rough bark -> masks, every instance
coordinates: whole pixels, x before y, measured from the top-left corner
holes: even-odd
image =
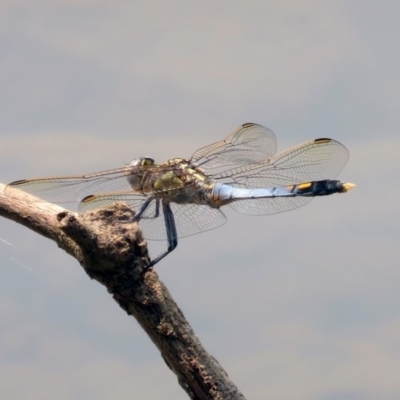
[[[145,241],[136,223],[130,222],[133,211],[122,203],[116,203],[109,207],[91,212],[80,216],[53,204],[41,201],[14,188],[7,196],[0,194],[0,215],[23,225],[56,242],[58,246],[77,259],[88,275],[105,286],[114,299],[128,315],[133,315],[160,351],[163,358],[168,366],[177,376],[179,383],[191,399],[245,399],[230,379],[214,357],[207,353],[175,302],[153,268],[146,269],[150,262]],[[0,193],[3,193],[4,186],[0,184]]]

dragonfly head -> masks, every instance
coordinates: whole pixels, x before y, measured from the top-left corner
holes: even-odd
[[[149,157],[140,157],[142,158],[134,159],[130,162],[129,166],[141,166],[150,165],[154,165],[155,161],[155,160]]]
[[[155,162],[153,158],[147,157],[142,157],[137,159],[132,160],[126,168],[125,176],[128,181],[129,185],[131,186],[134,191],[138,191],[142,190],[142,180],[144,171],[139,168],[134,168],[132,167],[152,166]]]

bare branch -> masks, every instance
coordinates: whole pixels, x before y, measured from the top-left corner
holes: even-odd
[[[107,208],[98,210],[79,216],[60,207],[37,199],[16,189],[6,195],[0,194],[0,215],[17,222],[56,242],[58,246],[77,259],[89,276],[104,285],[117,303],[130,315],[134,316],[160,351],[163,358],[170,369],[177,375],[179,383],[192,399],[244,399],[244,397],[229,379],[226,373],[215,359],[207,353],[168,291],[152,268],[146,270],[150,262],[146,244],[136,223],[131,222],[132,210],[122,203],[116,203]],[[0,185],[0,192],[3,193],[4,185]]]

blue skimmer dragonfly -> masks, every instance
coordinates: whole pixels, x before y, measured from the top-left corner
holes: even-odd
[[[353,188],[354,184],[332,180],[342,169],[348,160],[349,152],[342,144],[332,139],[322,138],[306,142],[276,155],[276,138],[272,131],[258,124],[248,123],[242,125],[225,139],[199,149],[188,159],[176,158],[159,165],[150,157],[135,159],[125,167],[84,175],[22,180],[11,183],[8,187],[18,188],[52,202],[80,201],[79,214],[121,201],[137,210],[132,220],[139,222],[145,238],[152,240],[167,240],[168,246],[166,251],[151,261],[152,266],[176,248],[179,238],[216,228],[225,223],[226,218],[220,208],[227,205],[239,212],[251,215],[268,215],[290,210],[304,205],[314,197],[346,192]]]

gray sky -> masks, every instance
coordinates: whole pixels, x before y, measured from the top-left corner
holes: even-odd
[[[150,155],[160,162],[172,157],[189,157],[197,148],[223,138],[243,122],[255,122],[271,128],[277,134],[279,150],[317,137],[333,137],[350,148],[350,160],[339,178],[358,184],[355,190],[346,195],[317,199],[299,210],[268,217],[247,217],[227,209],[228,223],[219,229],[181,240],[177,250],[155,267],[204,344],[249,399],[316,400],[399,399],[400,344],[399,187],[394,178],[399,175],[400,33],[398,1],[133,1],[1,1],[0,6],[0,180],[5,183],[22,178],[90,172],[120,166],[138,156]],[[0,236],[16,247],[0,242],[0,395],[1,399],[153,399],[174,400],[187,398],[143,330],[114,303],[105,289],[85,275],[78,263],[47,240],[2,218]]]

